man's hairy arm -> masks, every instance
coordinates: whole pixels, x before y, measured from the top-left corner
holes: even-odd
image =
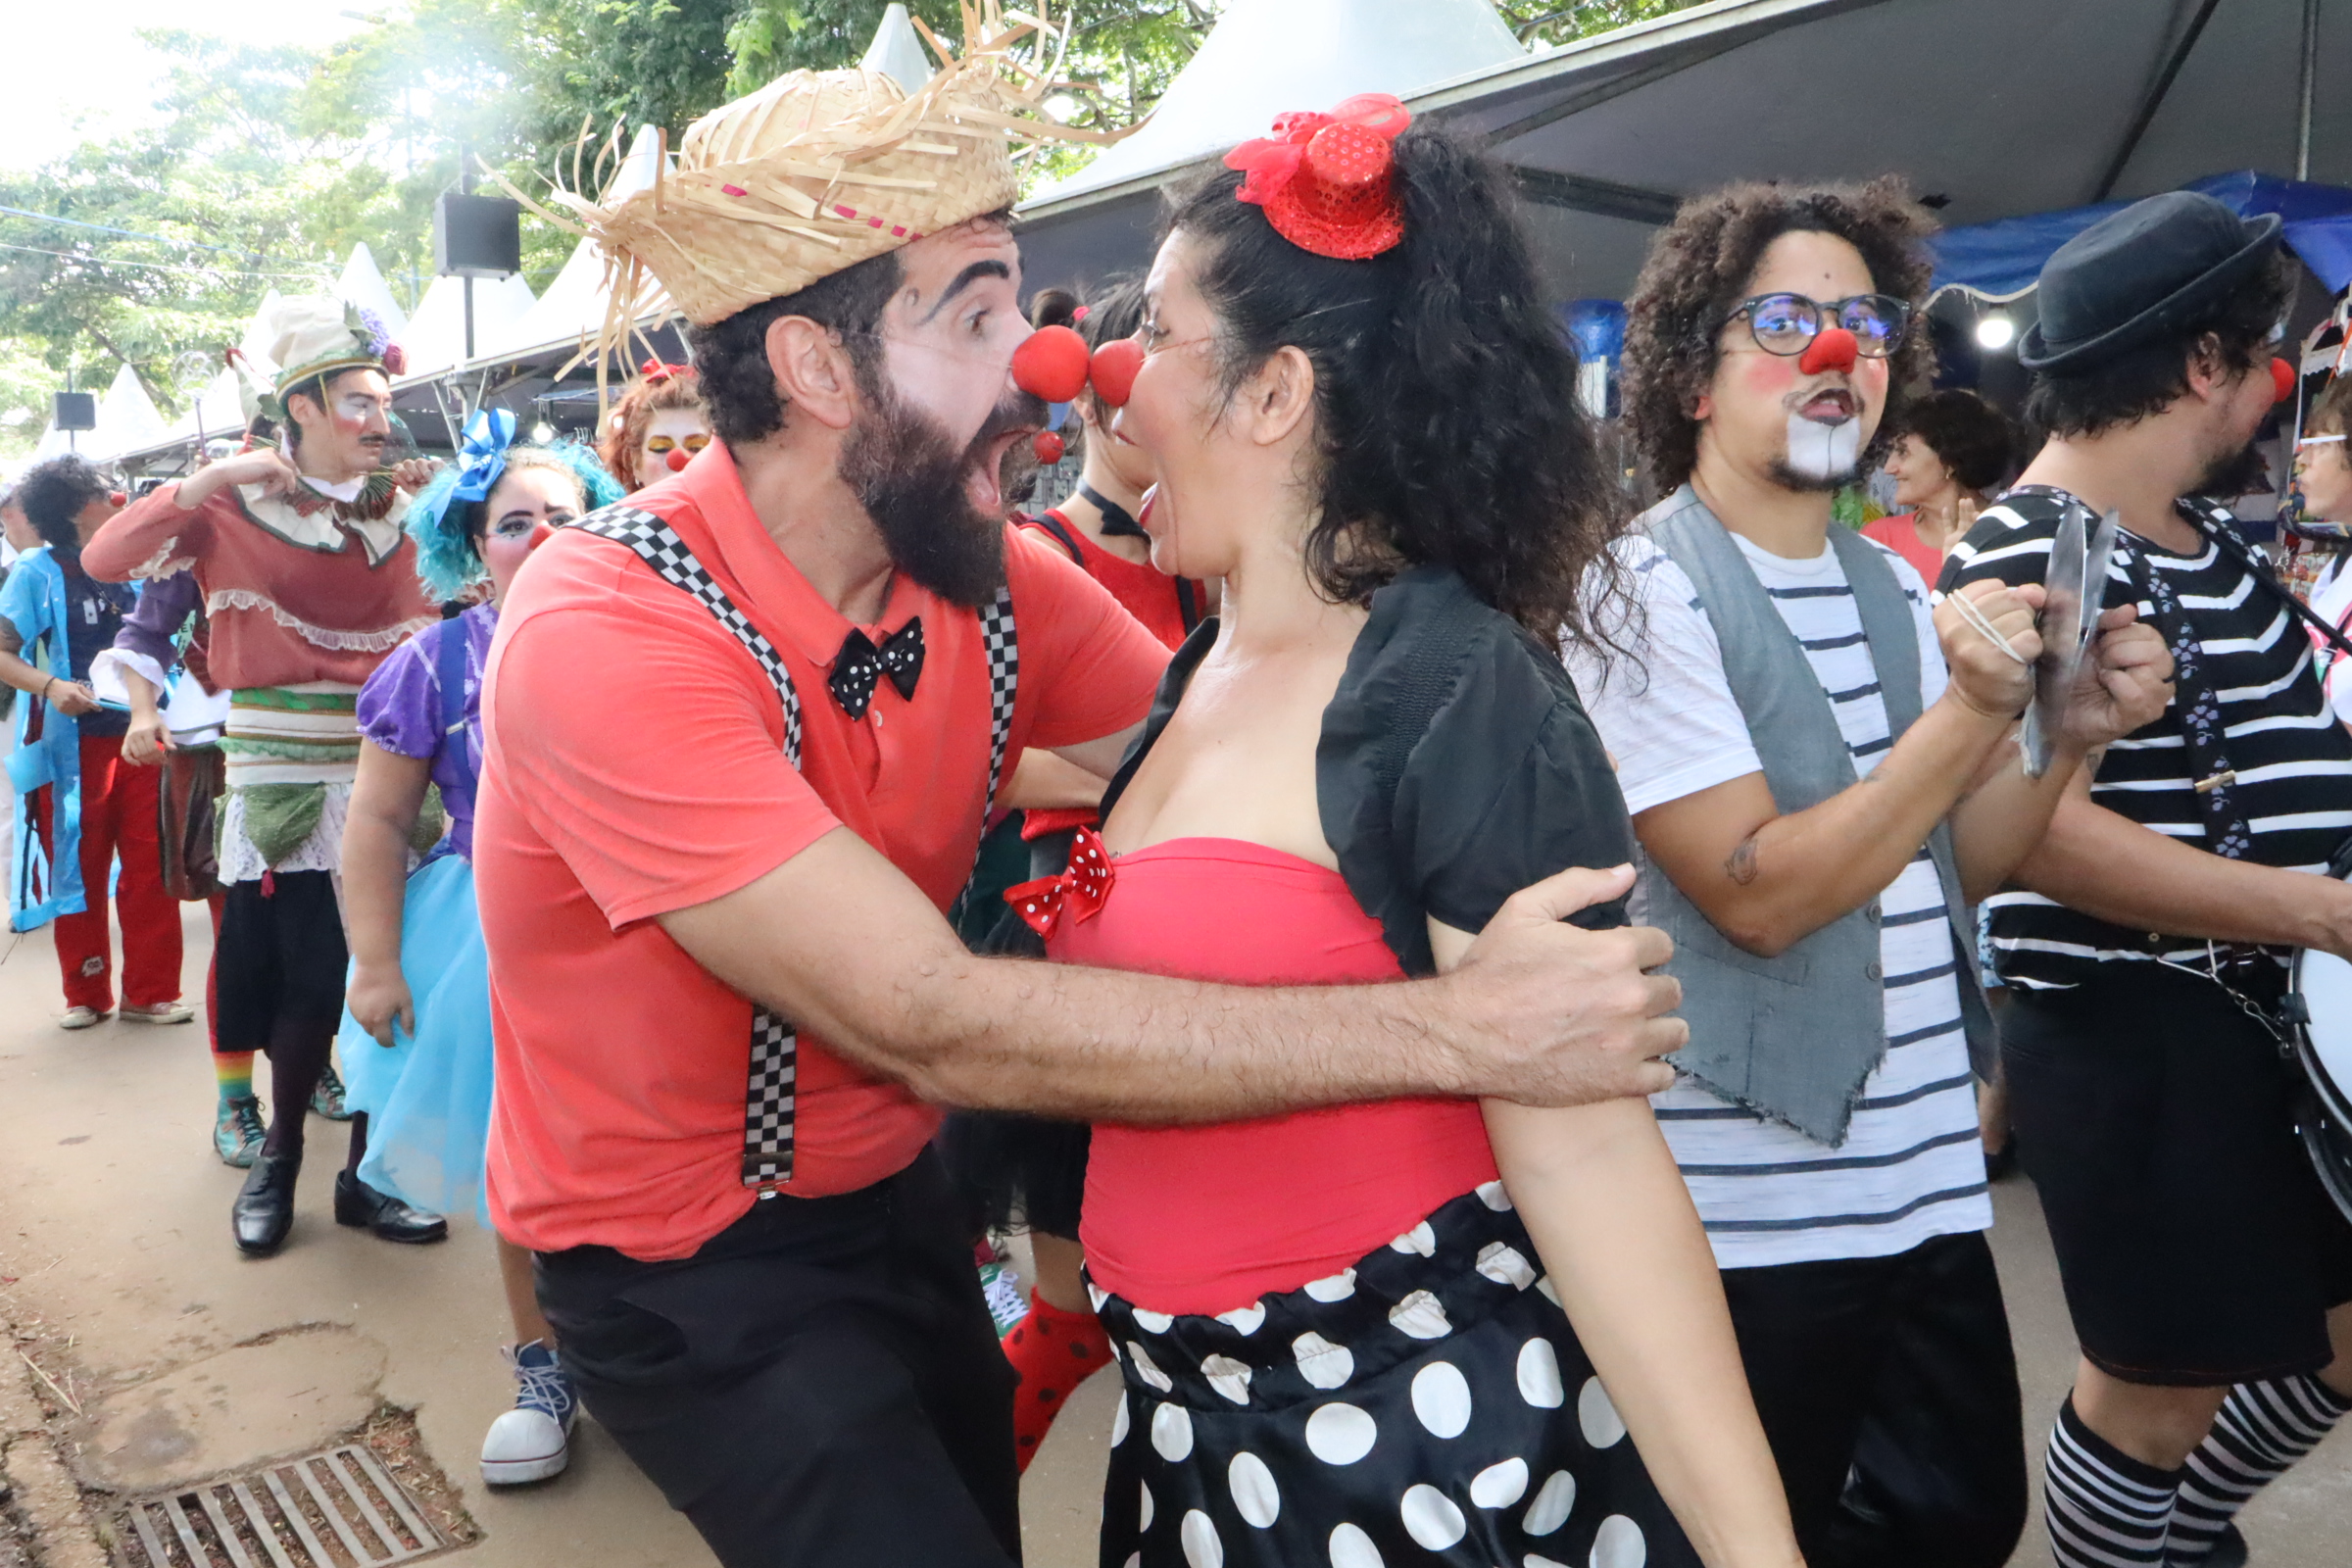
[[[1559,922],[1577,908],[1624,895],[1632,873],[1571,870],[1516,897],[1496,918],[1456,972],[1440,979],[1369,987],[1289,988],[1229,986],[969,955],[922,893],[855,834],[837,829],[738,892],[658,918],[665,932],[716,978],[804,1027],[845,1056],[945,1103],[1133,1122],[1219,1121],[1332,1103],[1424,1094],[1491,1097],[1555,1106],[1656,1092],[1673,1078],[1656,1059],[1686,1043],[1674,981],[1644,973],[1670,956],[1667,938],[1645,927],[1592,933]]]
[[[2015,883],[2081,912],[2132,929],[2191,938],[2316,947],[2352,959],[2352,884],[2306,873],[2226,858],[2140,825],[2091,801],[2088,769],[2072,780],[2046,834],[2015,871]]]

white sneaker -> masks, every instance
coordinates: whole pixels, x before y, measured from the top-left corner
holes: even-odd
[[[568,1464],[568,1434],[578,1411],[577,1398],[555,1351],[536,1340],[526,1345],[501,1349],[519,1383],[515,1406],[496,1419],[485,1438],[480,1458],[483,1481],[492,1486],[510,1486],[545,1480],[563,1472]]]

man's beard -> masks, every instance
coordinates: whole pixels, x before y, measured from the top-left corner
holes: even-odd
[[[2198,480],[2185,494],[2227,502],[2267,489],[2270,483],[2267,462],[2256,445],[2249,443],[2221,454],[2212,459]]]
[[[902,400],[881,373],[859,376],[866,403],[843,445],[836,467],[879,531],[895,567],[919,585],[956,604],[977,608],[990,602],[1004,583],[1004,516],[983,514],[966,494],[965,479],[987,460],[986,449],[1007,430],[1042,422],[1043,406],[1022,394],[1002,402],[969,445],[958,450],[935,419]]]

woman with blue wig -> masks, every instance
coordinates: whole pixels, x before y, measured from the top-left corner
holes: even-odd
[[[472,601],[471,607],[408,640],[368,678],[357,702],[362,750],[344,841],[344,908],[353,962],[340,1042],[352,1107],[368,1113],[368,1139],[358,1178],[417,1206],[443,1212],[482,1207],[482,1180],[492,1091],[492,1032],[486,962],[470,860],[475,793],[483,749],[480,691],[500,603],[527,557],[555,528],[620,498],[621,489],[583,446],[514,446],[514,415],[489,409],[468,423],[460,460],[417,495],[407,523],[427,594],[446,604]],[[506,1352],[519,1386],[515,1407],[501,1415],[484,1442],[482,1474],[493,1485],[542,1480],[564,1469],[575,1401],[533,1296],[530,1253],[502,1240],[499,1254],[517,1344]],[[430,789],[437,789],[449,827],[417,863],[412,848]]]

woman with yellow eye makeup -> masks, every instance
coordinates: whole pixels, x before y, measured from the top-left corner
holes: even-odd
[[[710,427],[694,368],[650,360],[612,408],[598,451],[606,468],[630,493],[679,471],[711,441]]]

